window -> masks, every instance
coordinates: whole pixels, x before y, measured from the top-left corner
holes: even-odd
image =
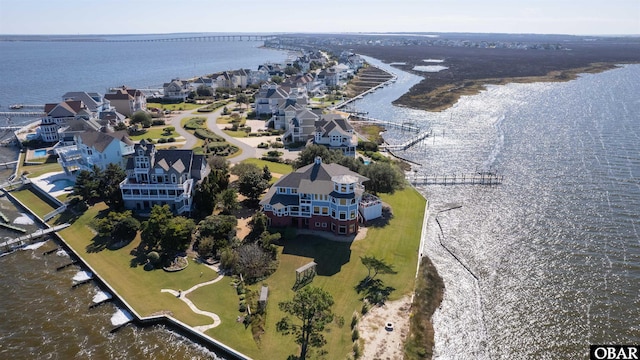
[[[322,228],[327,228],[327,223],[325,222],[322,223]]]
[[[320,222],[316,222],[315,225],[316,228],[321,226],[321,223]]]
[[[284,188],[278,187],[278,193],[286,193],[286,190]]]
[[[350,215],[350,219],[355,219],[356,217],[356,212],[355,210],[351,210]]]
[[[175,174],[171,174],[171,182],[175,184],[177,182],[177,178]]]
[[[347,199],[340,199],[339,202],[340,205],[347,205]]]
[[[328,215],[328,211],[329,211],[328,207],[322,207],[322,215]]]
[[[346,212],[340,212],[339,215],[339,219],[341,220],[345,220],[346,218]]]
[[[340,225],[338,229],[338,233],[341,234],[345,234],[347,229],[346,225]]]
[[[354,233],[355,231],[355,224],[351,224],[350,226],[349,224],[349,231],[350,233]]]
[[[318,206],[314,206],[313,209],[313,213],[316,214],[320,214],[320,207]]]
[[[297,189],[296,188],[292,188],[291,191],[292,194],[297,194]]]
[[[335,218],[336,216],[336,212],[333,208],[331,211],[331,216]]]

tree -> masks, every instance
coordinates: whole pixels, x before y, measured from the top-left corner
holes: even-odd
[[[235,164],[230,170],[231,173],[239,177],[249,172],[260,172],[260,168],[255,164],[246,162],[240,162],[242,163]]]
[[[132,217],[132,213],[129,209],[122,212],[110,211],[107,216],[101,219],[96,219],[94,223],[94,227],[99,236],[111,238],[113,240],[131,240],[137,233],[140,227],[139,221]]]
[[[404,177],[400,170],[394,165],[384,162],[376,162],[363,167],[363,175],[369,178],[369,181],[364,183],[366,189],[374,193],[392,193],[396,190],[401,189],[405,183]]]
[[[239,208],[237,197],[237,193],[235,189],[228,188],[224,190],[218,194],[217,198],[217,202],[222,209],[223,214],[229,214]]]
[[[130,123],[133,124],[140,124],[144,127],[150,127],[152,123],[152,118],[151,116],[148,112],[140,110],[132,114],[130,119]]]
[[[258,280],[272,273],[276,269],[274,259],[272,255],[266,251],[259,245],[255,243],[249,243],[241,246],[235,250],[237,254],[234,272],[238,274],[242,274],[244,280],[248,283],[254,283]]]
[[[398,273],[394,270],[392,265],[388,264],[383,260],[377,258],[373,256],[366,256],[361,258],[362,264],[367,268],[368,274],[366,278],[367,282],[373,280],[379,274],[394,274]],[[373,275],[371,274],[373,270]]]
[[[250,101],[249,97],[245,94],[244,93],[240,93],[236,95],[236,101],[237,103],[242,105],[243,104],[248,105]]]
[[[164,205],[155,205],[152,207],[150,215],[147,221],[143,222],[142,226],[141,239],[142,243],[149,249],[154,250],[160,245],[161,240],[166,233],[166,228],[169,222],[174,217],[168,205]]]
[[[253,201],[257,200],[263,192],[267,189],[269,185],[267,181],[262,177],[262,173],[258,170],[257,172],[249,172],[245,173],[239,178],[238,183],[238,192]]]
[[[262,170],[262,176],[267,182],[271,180],[272,179],[272,175],[268,166],[266,165],[265,164]]]
[[[247,238],[251,241],[257,240],[263,233],[267,231],[268,223],[268,219],[266,215],[261,211],[257,211],[251,218],[248,223],[248,226],[252,229]]]
[[[210,215],[198,223],[198,240],[209,237],[213,239],[213,251],[218,250],[230,246],[236,235],[237,218],[232,215]]]
[[[162,249],[165,254],[172,254],[186,250],[191,242],[191,236],[195,228],[195,224],[193,220],[182,216],[172,217],[166,227],[165,233],[161,237],[160,242]]]
[[[314,162],[316,157],[320,157],[324,163],[330,163],[335,162],[339,159],[344,156],[341,151],[337,150],[330,150],[324,146],[315,144],[308,146],[300,152],[297,159],[292,163],[293,167],[297,169],[310,164]]]
[[[275,75],[271,77],[271,81],[276,84],[278,84],[282,83],[284,79],[281,76]]]
[[[126,175],[125,171],[116,163],[109,163],[102,174],[102,178],[99,179],[100,185],[99,193],[101,198],[109,207],[117,209],[122,208],[124,204],[119,186],[120,182],[125,179]]]
[[[315,347],[319,348],[326,344],[326,340],[322,334],[326,325],[333,321],[334,314],[331,309],[334,303],[332,296],[323,289],[309,286],[297,291],[292,300],[278,303],[280,310],[300,320],[302,324],[293,324],[288,316],[281,319],[277,324],[277,331],[285,335],[293,334],[295,342],[301,346],[301,351],[298,359],[302,360],[306,359],[309,347]]]
[[[196,187],[194,199],[194,205],[198,212],[206,216],[212,213],[217,202],[217,196],[228,187],[229,178],[228,167],[218,168],[212,168],[212,169],[205,179],[202,180]]]
[[[88,202],[94,198],[98,197],[98,190],[100,185],[98,181],[94,178],[91,172],[86,170],[81,170],[76,177],[76,180],[73,189],[73,194],[79,196],[84,202]]]
[[[212,97],[213,95],[213,91],[211,87],[208,87],[204,85],[199,85],[196,90],[196,95],[200,97]]]

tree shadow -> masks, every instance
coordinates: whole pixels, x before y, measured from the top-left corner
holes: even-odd
[[[365,227],[381,228],[387,226],[393,218],[393,213],[390,207],[388,206],[383,206],[382,211],[382,215],[378,218],[365,222]]]
[[[390,286],[385,286],[383,281],[380,279],[373,279],[366,277],[358,283],[355,287],[356,292],[359,294],[363,293],[363,299],[366,299],[369,303],[374,304],[380,305],[384,304],[394,290],[396,289]]]
[[[346,264],[350,261],[351,249],[351,242],[341,242],[328,240],[317,236],[309,235],[299,235],[291,240],[280,240],[284,246],[283,250],[283,254],[287,254],[310,258],[316,263],[316,274],[323,276],[331,276],[341,271],[342,265]]]
[[[102,251],[108,247],[111,242],[111,241],[110,237],[102,237],[95,235],[97,236],[94,236],[91,243],[86,246],[86,251],[89,253],[96,253]]]
[[[131,268],[135,268],[142,265],[146,265],[148,263],[147,259],[147,255],[146,248],[142,243],[130,251],[130,255],[134,257],[130,260],[130,266]],[[147,270],[147,268],[144,269]]]

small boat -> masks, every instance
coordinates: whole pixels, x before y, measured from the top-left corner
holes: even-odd
[[[8,107],[13,110],[18,110],[23,108],[23,105],[21,104],[13,104]]]

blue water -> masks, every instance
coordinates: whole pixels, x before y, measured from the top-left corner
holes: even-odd
[[[266,62],[282,62],[288,57],[285,52],[261,48],[262,42],[254,41],[193,41],[159,42],[15,42],[0,41],[0,79],[4,80],[0,91],[0,111],[8,111],[8,106],[15,103],[28,104],[42,104],[61,101],[62,94],[71,91],[81,91],[105,93],[108,88],[125,85],[138,88],[155,88],[174,78],[187,78],[204,75],[226,70],[245,68],[256,70],[257,66]]]
[[[0,258],[0,327],[0,359],[205,359],[220,358],[216,354],[162,327],[139,328],[127,326],[115,334],[108,333],[113,327],[109,320],[116,309],[112,303],[89,310],[96,288],[91,284],[72,290],[70,281],[77,269],[73,267],[57,272],[56,267],[69,262],[68,257],[55,255],[42,256],[43,250],[22,251]],[[3,82],[0,92],[0,111],[7,111],[10,103],[41,104],[60,101],[63,94],[70,91],[81,91],[105,93],[107,88],[125,85],[138,88],[155,87],[176,77],[185,78],[241,68],[255,69],[264,62],[284,62],[289,53],[260,48],[261,43],[255,41],[187,42],[83,43],[65,42],[0,42],[0,78]],[[0,209],[13,219],[19,215],[13,205],[4,197],[0,197]],[[15,149],[0,147],[0,162],[15,160]],[[54,189],[61,190],[74,184],[69,180],[57,180]],[[13,117],[13,124],[30,121],[24,118]],[[0,239],[13,234],[0,229]],[[13,172],[0,170],[0,176],[7,177]],[[33,231],[35,226],[19,225]],[[0,119],[0,125],[5,125],[4,119]]]
[[[36,149],[38,150],[34,150],[34,157],[43,157],[47,155],[47,150],[41,149]]]
[[[494,169],[506,177],[501,186],[424,186],[418,188],[429,200],[430,211],[425,251],[434,262],[446,285],[444,301],[433,317],[436,338],[435,357],[442,359],[588,359],[589,344],[640,344],[640,161],[640,65],[628,65],[599,74],[586,74],[574,81],[559,83],[514,84],[490,87],[479,95],[464,97],[452,108],[439,114],[379,105],[388,99],[397,98],[417,77],[397,71],[402,89],[386,88],[356,103],[357,109],[386,120],[415,122],[435,135],[399,154],[420,164],[409,175],[471,173],[480,169]],[[404,143],[410,135],[391,129],[384,137],[391,143]],[[444,247],[452,251],[461,261],[456,260]],[[457,204],[463,207],[446,211]],[[441,234],[435,217],[443,228]]]
[[[54,186],[50,191],[58,191],[63,190],[66,188],[71,187],[75,185],[75,181],[68,179],[58,179],[51,182],[55,185]]]
[[[385,120],[409,121],[435,134],[401,154],[421,164],[415,168],[417,174],[467,173],[490,167],[505,175],[505,182],[498,187],[462,186],[430,186],[418,188],[429,200],[429,218],[425,253],[433,260],[446,283],[445,299],[433,319],[436,332],[436,359],[566,359],[587,358],[589,343],[640,343],[640,120],[640,65],[633,65],[599,74],[584,75],[574,82],[497,85],[478,95],[464,97],[452,108],[439,114],[389,106],[421,78],[395,69],[399,81],[357,102],[356,109]],[[74,272],[55,272],[55,266],[66,261],[25,251],[1,259],[0,292],[11,295],[0,298],[0,357],[45,358],[209,358],[210,353],[161,328],[143,329],[128,327],[115,335],[108,334],[112,304],[87,312],[94,291],[89,287],[71,291],[68,285]],[[7,84],[0,89],[0,104],[58,101],[63,92],[80,90],[104,92],[104,88],[125,84],[136,87],[159,84],[172,77],[185,77],[234,68],[248,57],[255,62],[283,59],[287,54],[259,49],[249,42],[235,43],[9,43],[0,43],[0,76]],[[411,134],[391,130],[384,136],[392,143],[403,143]],[[440,241],[459,257],[459,263],[443,247]],[[435,222],[436,215],[443,228],[442,237]],[[463,207],[444,211],[456,203]],[[390,67],[370,58],[381,67]]]

